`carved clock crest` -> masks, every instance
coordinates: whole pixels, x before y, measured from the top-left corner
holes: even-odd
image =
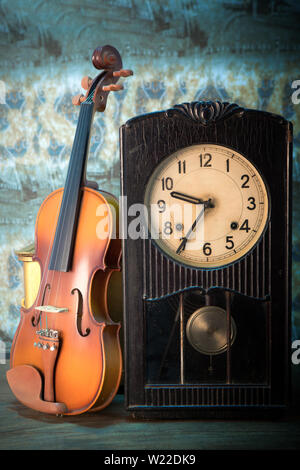
[[[189,103],[184,103],[177,105],[175,105],[173,109],[195,121],[199,121],[203,125],[207,125],[220,119],[226,118],[230,116],[234,113],[239,113],[240,117],[243,114],[244,110],[236,104],[232,103],[216,101],[197,101]]]

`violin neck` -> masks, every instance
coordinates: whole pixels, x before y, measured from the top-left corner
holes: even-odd
[[[80,112],[69,164],[67,176],[56,230],[48,269],[51,270],[66,272],[70,270],[72,265],[72,258],[80,206],[81,200],[81,189],[85,182],[87,158],[90,138],[90,131],[94,113],[94,107],[93,103],[83,103],[80,107]]]

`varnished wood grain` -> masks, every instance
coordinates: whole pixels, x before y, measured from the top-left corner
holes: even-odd
[[[46,369],[42,359],[41,349],[33,346],[37,339],[36,329],[48,327],[59,332],[60,344],[53,377],[55,401],[66,404],[69,415],[85,412],[93,406],[97,408],[109,403],[117,391],[121,379],[122,360],[118,334],[120,325],[115,324],[110,318],[105,294],[111,276],[119,268],[120,244],[118,240],[110,240],[109,235],[100,239],[97,235],[97,225],[101,219],[96,217],[97,209],[105,202],[104,196],[92,189],[86,187],[82,192],[81,208],[74,247],[72,271],[68,272],[48,271],[49,257],[54,236],[62,193],[62,189],[55,191],[45,200],[38,214],[36,225],[36,253],[34,259],[40,263],[43,274],[38,294],[33,305],[28,308],[22,307],[20,323],[14,338],[11,354],[11,368],[27,363],[46,375]],[[63,314],[42,316],[38,326],[33,327],[32,318],[38,315],[34,307],[44,305],[44,301],[49,305],[63,305],[67,310]],[[94,278],[99,270],[103,273],[101,294],[96,299],[91,297],[91,290],[95,291]],[[108,204],[105,203],[104,217],[109,226],[108,235],[113,231],[112,217]],[[109,246],[118,244],[119,250]],[[82,306],[80,307],[79,295],[82,296]],[[104,387],[104,396],[99,395]],[[81,250],[84,246],[84,256]],[[105,359],[107,352],[109,357]]]

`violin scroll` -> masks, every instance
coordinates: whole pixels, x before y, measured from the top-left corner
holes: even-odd
[[[97,47],[94,51],[92,57],[92,62],[95,68],[108,70],[111,69],[120,69],[122,66],[122,60],[120,55],[118,51],[112,46],[108,46]]]
[[[117,84],[117,82],[121,76],[125,78],[133,75],[132,70],[122,68],[122,59],[117,49],[112,46],[106,45],[95,49],[92,56],[92,62],[95,67],[100,70],[103,70],[94,80],[87,76],[82,79],[81,83],[82,87],[87,91],[85,95],[81,94],[74,96],[71,102],[75,105],[79,105],[84,102],[89,102],[93,101],[95,106],[95,110],[103,112],[106,106],[108,94],[111,91],[119,91],[123,89],[123,85]]]

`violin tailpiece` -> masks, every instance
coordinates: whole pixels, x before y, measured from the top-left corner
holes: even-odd
[[[59,332],[56,330],[48,329],[44,329],[36,332],[39,338],[38,346],[41,350],[43,366],[44,378],[44,400],[46,401],[55,402],[54,381],[54,371],[58,353],[60,344]]]

